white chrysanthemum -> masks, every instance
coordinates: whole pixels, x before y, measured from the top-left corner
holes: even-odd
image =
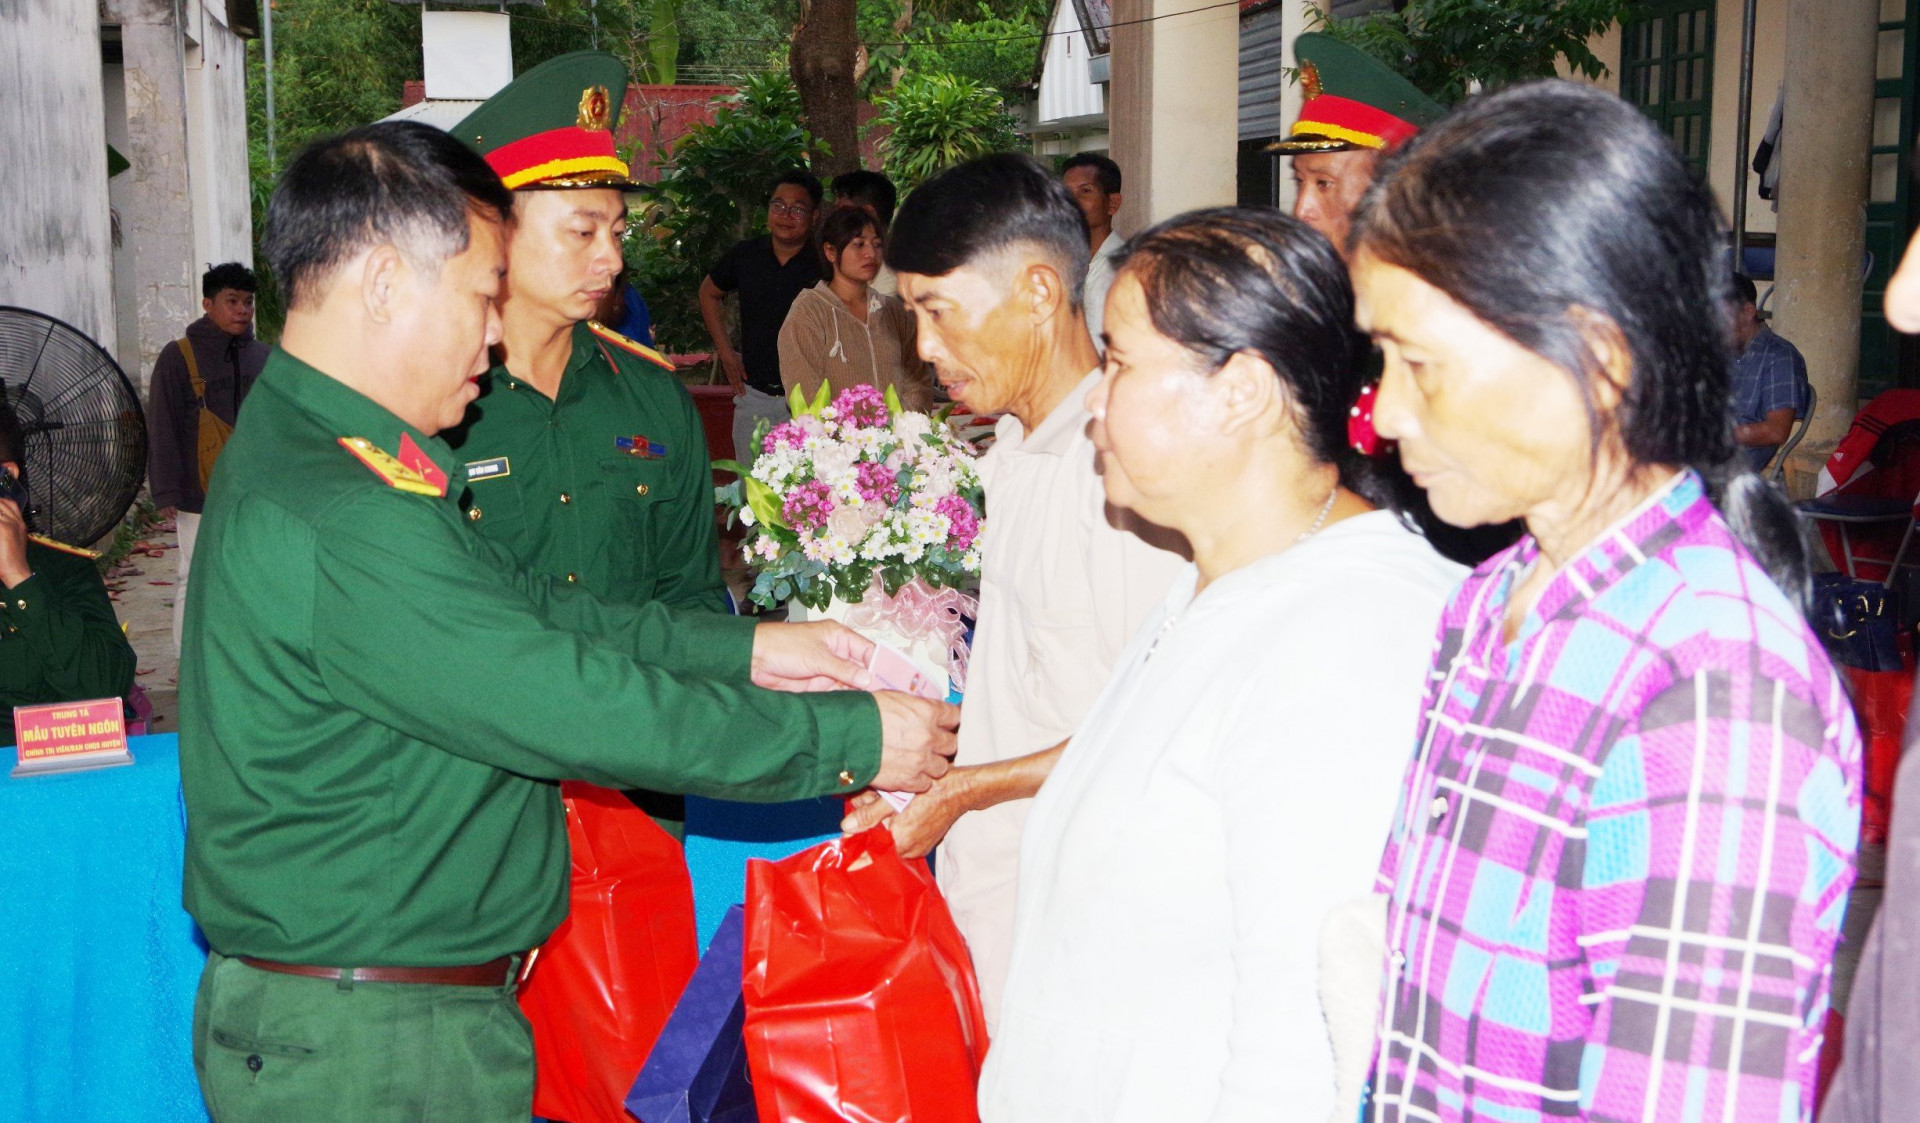
[[[976,548],[967,550],[962,556],[961,564],[967,571],[976,573],[980,571],[982,564],[980,551]]]
[[[827,545],[826,540],[810,536],[802,537],[801,547],[803,556],[812,561],[827,561]]]
[[[849,565],[856,560],[856,553],[852,544],[843,536],[833,535],[821,540],[827,545],[824,554],[832,565]]]
[[[914,412],[906,412],[895,416],[892,421],[892,431],[904,442],[915,444],[923,444],[918,439],[932,431],[931,419],[925,414]]]
[[[863,500],[859,490],[857,470],[849,467],[829,473],[821,474],[816,477],[827,483],[837,504],[858,504]]]

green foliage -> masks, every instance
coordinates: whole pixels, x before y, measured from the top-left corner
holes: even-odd
[[[401,108],[404,81],[420,77],[422,66],[418,10],[381,0],[278,0],[271,15],[275,22],[274,82],[278,163],[270,159],[267,142],[263,42],[254,39],[247,44],[250,190],[255,237],[263,230],[266,206],[278,170],[310,140],[374,121]],[[256,331],[263,340],[276,340],[285,315],[279,290],[263,262],[255,262],[262,286],[256,304]]]
[[[1029,85],[1033,81],[1036,61],[1045,32],[1040,20],[1025,11],[1012,18],[999,17],[985,4],[980,4],[976,19],[960,20],[909,33],[905,50],[897,50],[898,64],[904,73],[947,73],[990,87],[1002,93]]]
[[[1485,90],[1528,79],[1554,76],[1562,58],[1573,72],[1595,80],[1604,77],[1609,69],[1587,46],[1587,41],[1631,13],[1640,0],[1411,0],[1399,11],[1381,11],[1349,19],[1332,18],[1313,5],[1307,8],[1310,24],[1364,50],[1386,63],[1444,105],[1463,101],[1476,82]]]
[[[904,192],[947,167],[978,156],[1015,147],[1014,120],[1005,108],[998,92],[971,79],[944,73],[908,73],[891,92],[881,99],[881,113],[874,126],[891,129],[883,143],[886,170]]]
[[[753,77],[717,111],[711,124],[696,126],[676,144],[661,179],[642,193],[648,222],[634,222],[627,249],[635,286],[648,298],[657,344],[669,351],[703,351],[710,345],[697,309],[697,290],[708,269],[735,241],[764,230],[764,204],[769,181],[782,169],[807,164],[820,147],[800,123],[799,97],[785,74],[769,73]]]
[[[786,49],[795,14],[795,0],[683,0],[678,14],[682,46],[679,64],[683,81],[703,83],[735,83],[753,74],[787,70]]]

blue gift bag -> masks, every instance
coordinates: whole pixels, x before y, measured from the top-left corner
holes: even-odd
[[[624,1103],[640,1123],[758,1123],[742,1035],[744,1012],[741,993],[744,919],[741,905],[730,908],[651,1051]]]

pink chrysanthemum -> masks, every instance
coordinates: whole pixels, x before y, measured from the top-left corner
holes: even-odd
[[[888,468],[886,464],[877,462],[862,462],[856,468],[856,485],[862,500],[879,502],[890,506],[896,503],[900,496],[896,472]]]
[[[783,501],[783,514],[789,526],[803,534],[808,534],[826,523],[833,513],[834,505],[830,488],[824,481],[812,480],[795,487]]]
[[[950,527],[947,544],[949,549],[958,552],[964,552],[972,546],[979,532],[980,519],[970,503],[960,495],[948,495],[940,499],[934,506],[935,512],[948,518]]]
[[[804,448],[806,435],[800,427],[791,422],[785,422],[771,429],[763,439],[762,453],[771,453],[782,446],[798,450]]]
[[[840,421],[844,424],[860,428],[879,428],[889,426],[891,418],[880,389],[868,384],[858,384],[843,391],[834,399],[833,406]]]

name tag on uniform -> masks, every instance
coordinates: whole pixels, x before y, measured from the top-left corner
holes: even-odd
[[[652,441],[641,435],[615,437],[615,441],[617,449],[633,457],[644,459],[660,459],[665,457],[667,449],[663,443]]]
[[[511,475],[509,457],[500,457],[484,460],[466,463],[467,478],[469,482],[495,478],[503,478]]]
[[[17,746],[17,764],[12,777],[86,769],[133,763],[128,747],[123,708],[119,699],[92,700],[15,707],[13,711]]]

